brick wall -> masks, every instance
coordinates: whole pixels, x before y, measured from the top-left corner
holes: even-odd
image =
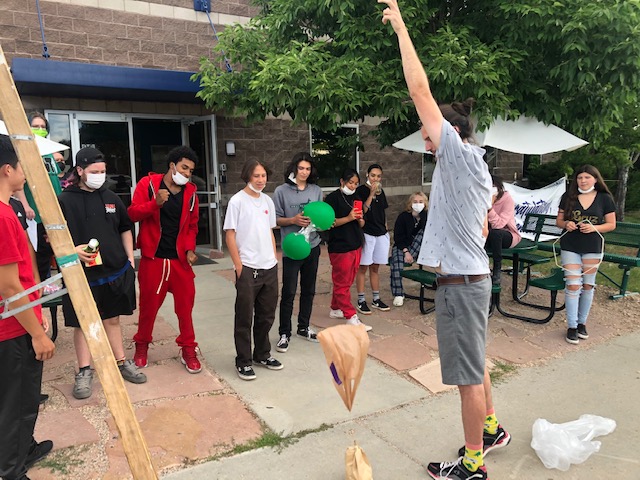
[[[124,11],[48,1],[41,1],[40,6],[47,45],[52,59],[124,66],[193,71],[198,69],[200,56],[209,56],[215,41],[211,27],[208,23]],[[9,62],[14,57],[42,58],[42,42],[35,0],[1,0],[0,5],[0,43]],[[255,15],[256,9],[249,5],[250,0],[228,0],[213,3],[212,10],[222,13],[245,16]],[[181,7],[193,10],[193,0],[156,0],[149,5],[153,13],[153,4]],[[225,27],[216,25],[216,30],[220,31]]]

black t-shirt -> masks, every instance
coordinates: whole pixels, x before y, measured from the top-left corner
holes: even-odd
[[[25,211],[23,206],[21,202],[15,198],[11,197],[10,196],[9,203],[13,209],[21,224],[23,229],[26,230],[28,229],[27,219]]]
[[[588,221],[595,225],[599,225],[604,223],[604,217],[610,213],[615,212],[615,205],[613,200],[608,193],[598,192],[592,204],[585,210],[578,200],[569,209],[564,211],[564,220],[578,223],[584,221]],[[595,232],[586,234],[577,230],[565,233],[560,240],[561,249],[567,251],[583,254],[588,253],[601,253],[603,248],[601,235]],[[562,197],[560,204],[561,209],[566,208],[565,202],[567,197],[567,192]]]
[[[355,250],[363,246],[363,236],[362,231],[356,219],[341,226],[332,228],[327,232],[328,236],[327,240],[329,253],[344,253]],[[336,219],[345,217],[350,213],[353,208],[353,202],[355,195],[346,196],[338,189],[327,196],[325,200],[334,210]]]
[[[418,232],[426,226],[427,212],[426,209],[419,213],[417,218],[410,212],[405,211],[400,213],[396,221],[394,228],[394,243],[397,248],[401,250],[410,246]]]
[[[363,207],[365,224],[363,228],[364,233],[374,236],[380,236],[387,233],[386,222],[386,216],[385,211],[388,207],[386,196],[383,189],[379,195],[375,195],[371,201],[370,209],[364,208],[364,204],[368,199],[371,191],[368,185],[365,184],[358,187],[355,194],[357,198],[363,201]]]
[[[178,254],[176,248],[183,205],[184,191],[183,187],[176,195],[171,192],[163,181],[160,186],[159,190],[169,190],[169,197],[160,210],[161,236],[156,253],[156,257],[170,259],[178,259]]]

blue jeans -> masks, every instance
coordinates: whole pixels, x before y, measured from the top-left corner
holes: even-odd
[[[577,328],[578,324],[586,324],[587,319],[593,300],[595,289],[597,271],[599,264],[590,265],[583,263],[583,260],[602,260],[603,255],[598,253],[593,253],[581,254],[563,250],[561,253],[561,259],[564,270],[566,288],[565,291],[565,299],[567,322],[568,328]],[[566,265],[578,265],[578,269],[568,269]],[[569,285],[578,285],[578,289],[570,289]],[[592,288],[585,289],[583,285],[588,285]],[[586,269],[590,273],[583,273]]]

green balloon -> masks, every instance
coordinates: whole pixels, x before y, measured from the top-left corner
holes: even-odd
[[[332,207],[327,203],[320,201],[312,202],[306,205],[304,209],[303,215],[310,218],[311,221],[319,231],[330,229],[335,221],[335,213]]]
[[[310,254],[311,248],[309,243],[301,233],[291,233],[286,236],[282,242],[282,250],[286,256],[294,260],[301,260],[306,258]]]

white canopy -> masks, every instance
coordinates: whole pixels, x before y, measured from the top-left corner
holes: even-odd
[[[487,130],[475,133],[477,141],[480,146],[490,146],[505,151],[523,154],[540,155],[561,151],[573,151],[589,143],[571,134],[552,124],[547,125],[531,117],[522,116],[516,121],[496,119]],[[419,130],[392,145],[397,148],[422,153],[426,153],[424,142]]]
[[[63,144],[55,142],[46,138],[35,136],[35,139],[40,152],[41,156],[49,155],[54,153],[63,151],[69,149],[69,147]],[[8,135],[8,131],[4,122],[0,119],[0,135]]]

